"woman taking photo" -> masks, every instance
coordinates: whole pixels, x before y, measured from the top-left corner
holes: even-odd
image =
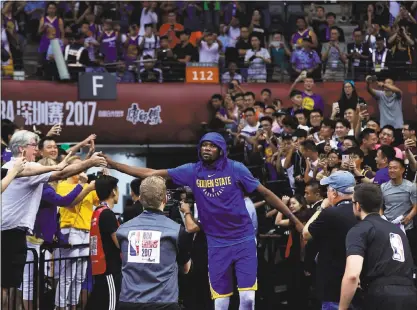
[[[330,175],[331,173],[333,168],[336,167],[341,164],[340,163],[342,158],[340,152],[337,150],[332,150],[327,154],[327,158],[320,156],[320,160],[317,167],[321,169],[317,174],[315,178],[318,181]]]
[[[333,103],[331,119],[342,118],[345,114],[346,109],[353,109],[354,112],[358,104],[362,105],[367,104],[362,97],[359,97],[356,90],[354,81],[345,81],[343,85],[342,92],[340,98],[338,102]]]

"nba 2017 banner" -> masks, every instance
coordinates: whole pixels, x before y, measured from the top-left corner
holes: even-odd
[[[50,126],[59,123],[63,124],[64,129],[58,142],[74,142],[92,133],[97,134],[97,143],[108,144],[176,144],[193,143],[198,140],[198,133],[202,122],[207,122],[209,117],[208,102],[213,94],[227,92],[227,86],[213,85],[159,84],[117,84],[117,100],[111,101],[84,101],[78,100],[78,91],[76,85],[39,81],[3,81],[1,92],[1,119],[7,118],[13,121],[16,116],[20,115],[26,119],[25,125],[30,129],[34,125],[45,133]],[[403,92],[403,111],[405,119],[415,119],[417,103],[417,82],[397,82],[396,84]],[[258,97],[263,88],[270,88],[274,98],[280,98],[284,103],[284,108],[291,105],[288,96],[289,84],[269,83],[265,84],[243,84],[244,91],[253,91]],[[322,96],[326,103],[325,114],[330,114],[332,103],[338,101],[341,94],[342,83],[317,83],[314,91]],[[366,86],[364,82],[356,84],[359,96],[363,97],[368,104],[369,113],[378,115],[378,108],[375,101],[366,90]]]

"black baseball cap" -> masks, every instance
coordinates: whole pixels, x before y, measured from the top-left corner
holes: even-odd
[[[289,114],[286,112],[288,111],[283,110],[285,109],[280,109],[273,113],[274,116],[280,116]]]

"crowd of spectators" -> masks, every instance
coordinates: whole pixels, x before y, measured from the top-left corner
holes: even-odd
[[[203,127],[203,131],[217,131],[225,137],[230,157],[244,163],[258,179],[281,198],[303,223],[307,223],[315,211],[330,207],[320,183],[340,170],[353,175],[357,183],[377,183],[382,189],[384,203],[381,212],[388,221],[401,225],[409,240],[414,259],[416,259],[416,223],[417,205],[416,188],[417,152],[416,141],[417,123],[415,118],[404,119],[402,112],[402,99],[402,91],[391,78],[375,82],[372,76],[367,76],[367,90],[379,106],[379,116],[369,114],[368,105],[355,88],[355,81],[344,81],[340,99],[331,105],[332,111],[325,111],[324,99],[314,92],[314,79],[309,75],[300,75],[296,81],[303,81],[303,90],[296,89],[296,83],[289,90],[292,106],[285,109],[279,99],[275,99],[271,90],[263,89],[259,95],[247,91],[236,80],[225,96],[214,94],[210,101],[213,116]],[[69,233],[71,244],[86,244],[92,211],[98,202],[92,179],[80,172],[71,177],[65,166],[69,164],[71,174],[95,164],[106,165],[94,155],[94,134],[69,149],[57,146],[56,140],[63,129],[57,124],[40,141],[37,135],[7,120],[2,120],[2,167],[11,171],[4,180],[2,230],[14,227],[25,227],[25,235],[28,231],[27,246],[39,251],[41,243],[64,242]],[[282,215],[257,197],[247,196],[245,202],[254,206],[253,221],[259,237],[259,261],[260,305],[271,288],[279,293],[286,284],[288,295],[279,300],[295,308],[303,304],[314,309],[314,300],[308,292],[312,276],[320,278],[322,274],[315,274],[314,262],[304,257],[304,243],[295,240],[299,237]],[[75,274],[73,265],[56,268],[60,280],[57,284],[55,304],[61,308],[67,303],[78,304],[81,288],[88,293],[88,284],[80,285],[88,278],[87,264],[83,263]],[[22,193],[23,179],[12,180],[21,170],[30,175],[26,167],[22,168],[21,158],[29,162],[40,159],[36,167],[54,171],[65,168],[61,174],[46,173],[46,177],[33,177],[38,189],[35,196],[23,200],[32,202],[26,206],[32,210],[18,219],[13,211],[22,200],[15,201],[16,190]],[[198,274],[200,286],[193,287],[197,304],[203,300],[210,304],[206,280],[207,271]],[[22,288],[24,304],[33,300],[33,282],[28,275],[34,272],[26,270]],[[76,257],[88,255],[77,248],[61,250],[55,257]],[[289,273],[280,273],[273,280],[269,275],[283,262],[290,264]],[[78,156],[67,156],[87,146],[91,149],[83,162]],[[181,223],[181,215],[175,206],[166,214]],[[125,218],[131,217],[141,206],[137,204],[126,209]],[[132,198],[137,202],[139,181],[132,182]],[[180,297],[186,304],[191,296],[183,289]],[[176,200],[186,201],[188,195],[185,189]],[[204,251],[197,251],[200,262],[204,265]],[[285,247],[273,248],[275,236],[280,238],[275,241]],[[76,287],[76,291],[70,291],[71,283]],[[338,293],[334,292],[331,298],[337,299]],[[301,267],[306,272],[301,276],[299,272]],[[11,236],[12,242],[16,242],[16,236]],[[57,182],[57,178],[65,178],[62,182]],[[5,188],[8,181],[11,188]]]
[[[338,171],[348,172],[354,176],[357,184],[364,183],[378,184],[382,188],[384,203],[381,212],[388,220],[402,225],[408,237],[412,250],[414,259],[416,260],[416,223],[417,205],[416,182],[417,156],[416,139],[417,123],[415,115],[404,118],[402,111],[403,104],[411,104],[402,100],[402,92],[390,77],[376,82],[372,76],[366,76],[367,91],[378,105],[379,115],[370,115],[368,104],[357,91],[354,80],[343,81],[340,99],[331,105],[331,112],[327,108],[322,97],[314,92],[314,77],[309,74],[305,75],[301,73],[289,90],[292,106],[284,107],[280,99],[274,99],[273,91],[266,88],[258,94],[245,90],[245,86],[233,81],[233,85],[224,96],[214,93],[209,104],[212,112],[210,121],[204,125],[204,130],[215,130],[222,133],[228,142],[230,154],[233,158],[244,162],[255,175],[283,197],[283,201],[306,222],[321,205],[326,209],[326,193],[321,191],[319,182],[331,176]],[[269,234],[283,233],[289,222],[277,211],[261,205],[257,210],[260,235],[267,238]],[[295,287],[296,295],[290,295],[288,301],[303,308],[305,300],[300,300],[300,288],[308,295],[305,285],[310,280],[297,278],[292,274],[287,283],[289,292]],[[309,268],[312,262],[303,261],[303,267],[292,261],[299,268]],[[297,90],[298,82],[303,82],[302,89]],[[337,299],[338,291],[331,298]],[[308,269],[308,274],[313,270]]]
[[[50,39],[58,38],[63,52],[68,44],[78,42],[88,50],[89,61],[85,61],[86,71],[100,72],[107,71],[116,74],[119,82],[147,82],[180,81],[185,79],[184,67],[190,62],[199,62],[219,67],[222,81],[228,83],[236,76],[240,82],[257,82],[293,80],[303,71],[313,74],[315,78],[327,81],[341,81],[348,77],[357,81],[368,73],[383,75],[390,71],[403,79],[415,77],[415,73],[410,65],[416,62],[417,2],[403,2],[394,21],[390,20],[389,2],[368,2],[339,4],[343,9],[340,17],[318,4],[288,2],[282,5],[282,13],[275,14],[270,11],[268,2],[211,1],[183,1],[139,2],[117,1],[110,2],[82,1],[62,1],[56,2],[36,1],[2,1],[2,66],[3,76],[10,76],[13,72],[22,69],[26,44],[37,44],[39,55],[37,76],[47,79],[58,79],[53,50],[49,46]],[[349,27],[354,31],[345,34],[342,27]]]

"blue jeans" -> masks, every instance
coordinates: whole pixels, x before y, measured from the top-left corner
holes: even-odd
[[[322,302],[322,310],[338,310],[339,308],[339,303],[335,302]],[[349,309],[353,310],[358,309],[350,305]]]
[[[339,308],[339,303],[335,302],[322,302],[322,310],[338,310]]]

